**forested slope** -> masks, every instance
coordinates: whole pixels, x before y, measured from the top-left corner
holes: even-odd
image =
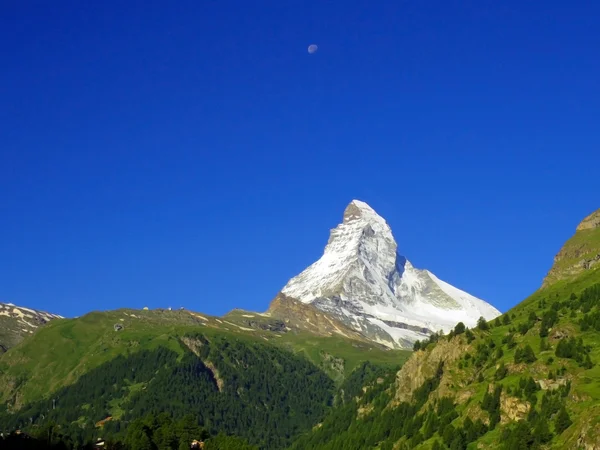
[[[489,323],[482,320],[475,329],[470,330],[459,324],[449,336],[435,336],[427,342],[417,344],[415,353],[397,374],[370,380],[358,394],[328,416],[321,427],[306,434],[293,445],[293,450],[312,449],[361,449],[373,447],[383,449],[505,449],[554,448],[558,449],[599,448],[600,444],[600,333],[600,271],[590,271],[568,281],[562,281],[541,290],[501,317]]]

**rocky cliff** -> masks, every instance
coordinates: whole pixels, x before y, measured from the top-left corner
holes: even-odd
[[[542,286],[546,287],[555,282],[571,278],[589,270],[597,270],[600,266],[600,210],[598,210],[588,216],[577,226],[575,234],[567,241],[555,257],[553,265],[544,280]]]

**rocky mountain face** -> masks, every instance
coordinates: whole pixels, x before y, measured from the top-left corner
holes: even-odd
[[[0,303],[0,353],[2,353],[20,342],[26,336],[33,333],[39,327],[54,319],[63,317],[57,315],[22,307],[16,306],[10,303]]]
[[[585,218],[577,227],[575,234],[564,245],[554,259],[554,263],[543,282],[543,288],[557,281],[568,279],[576,276],[586,271],[600,269],[600,209]]]
[[[323,256],[297,276],[291,279],[281,291],[285,299],[294,299],[319,310],[373,341],[395,348],[409,348],[417,340],[421,340],[438,331],[449,332],[459,321],[473,327],[481,315],[488,320],[500,315],[499,311],[487,303],[441,280],[429,271],[415,268],[408,260],[397,252],[397,244],[386,221],[367,204],[354,199],[344,211],[342,223],[332,230]]]

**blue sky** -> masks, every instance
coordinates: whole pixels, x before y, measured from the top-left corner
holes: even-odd
[[[443,279],[506,310],[536,289],[552,263],[552,258],[583,217],[600,206],[598,179],[600,163],[600,38],[598,2],[469,1],[383,2],[256,1],[105,2],[5,2],[0,9],[0,300],[68,315],[121,307],[185,307],[219,315],[235,307],[263,310],[287,280],[319,257],[346,204],[355,197],[366,201],[390,222],[402,253],[417,266],[427,268]],[[320,45],[316,54],[306,53],[311,42]]]

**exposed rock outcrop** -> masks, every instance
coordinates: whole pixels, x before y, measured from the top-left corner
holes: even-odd
[[[447,364],[454,362],[462,356],[469,348],[462,336],[456,337],[449,341],[441,338],[432,350],[420,351],[415,352],[411,357],[403,366],[397,375],[396,384],[396,394],[393,404],[398,404],[402,402],[410,402],[413,392],[422,385],[425,381],[434,375],[440,362]],[[440,397],[444,396],[449,382],[448,378],[444,374],[437,392]]]
[[[588,216],[577,226],[575,234],[564,245],[555,257],[553,265],[543,282],[542,287],[548,286],[554,282],[574,277],[586,271],[600,269],[600,210],[598,210]]]

